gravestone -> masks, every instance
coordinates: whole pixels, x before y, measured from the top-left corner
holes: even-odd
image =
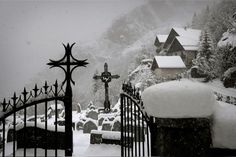
[[[112,128],[111,120],[110,122],[108,118],[104,119],[104,120],[102,124],[102,130],[111,131],[111,126]]]
[[[96,120],[98,120],[98,115],[99,113],[95,110],[91,109],[93,110],[89,110],[87,113],[86,117],[89,118]]]
[[[91,133],[90,140],[90,144],[101,144],[102,142],[102,132],[97,130],[92,130]]]
[[[76,107],[77,113],[80,113],[81,111],[81,107],[80,103],[77,103]]]
[[[13,141],[13,136],[14,130],[11,128],[10,128],[7,133],[7,142],[9,142]]]
[[[65,132],[61,132],[59,131],[57,132],[49,130],[46,130],[47,138],[47,143],[45,146],[45,129],[32,127],[27,127],[21,129],[16,132],[17,142],[17,148],[25,148],[23,147],[30,148],[34,148],[35,146],[35,145],[39,148],[43,148],[44,150],[47,146],[47,149],[56,149],[54,148],[61,149],[65,149],[65,141],[64,143],[65,136]],[[27,139],[24,139],[24,136],[25,132],[27,136],[25,138]],[[36,130],[36,136],[35,138],[34,133]],[[55,143],[56,142],[58,143]]]
[[[82,121],[77,122],[76,127],[77,130],[83,130],[84,122],[85,121],[80,120]]]
[[[112,131],[121,131],[121,126],[120,117],[116,117],[113,122],[112,129]]]
[[[97,125],[95,121],[91,119],[89,119],[84,123],[83,132],[84,133],[90,133],[92,129],[93,130],[97,130],[98,129]]]
[[[98,121],[98,125],[101,126],[104,120],[104,117],[100,117]]]
[[[87,107],[88,110],[95,110],[96,108],[92,101],[90,101]]]
[[[108,117],[109,121],[112,121],[116,118],[113,117]]]
[[[58,120],[57,123],[59,126],[65,126],[65,120]],[[57,122],[54,122],[54,126],[56,123]]]

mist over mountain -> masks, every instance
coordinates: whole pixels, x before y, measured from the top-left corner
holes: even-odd
[[[195,11],[199,10],[209,3],[206,1],[169,1],[163,0],[158,1],[150,0],[146,3],[115,19],[111,25],[98,40],[85,44],[81,45],[77,43],[72,50],[75,57],[79,59],[88,59],[89,65],[85,68],[79,68],[74,72],[73,77],[76,83],[75,87],[73,88],[74,92],[74,103],[79,102],[84,108],[88,104],[90,100],[95,100],[95,95],[93,92],[93,87],[94,83],[93,76],[96,70],[100,73],[103,72],[104,63],[107,62],[109,66],[109,71],[113,74],[119,74],[121,78],[112,81],[109,85],[110,99],[113,105],[118,100],[122,82],[127,80],[129,71],[132,71],[135,67],[140,58],[150,58],[155,55],[155,48],[153,44],[157,33],[166,33],[166,35],[172,26],[186,26],[190,21]],[[32,87],[32,83],[36,81],[37,82],[43,79],[53,82],[55,78],[64,79],[64,75],[60,69],[46,70],[42,72],[28,85]],[[104,94],[104,90],[103,86],[99,89],[101,94],[99,95],[101,100],[95,102],[95,105],[102,106]]]

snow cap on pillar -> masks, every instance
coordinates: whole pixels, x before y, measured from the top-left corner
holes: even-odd
[[[216,100],[213,91],[206,86],[200,83],[189,81],[191,80],[184,80],[180,81],[173,81],[157,84],[150,87],[144,90],[142,97],[144,104],[145,109],[147,113],[151,116],[162,118],[189,118],[208,117],[213,114],[213,106],[216,102]]]

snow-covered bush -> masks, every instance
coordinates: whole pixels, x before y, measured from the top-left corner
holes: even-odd
[[[145,59],[143,60],[142,60],[140,65],[134,70],[129,74],[129,81],[136,86],[140,87],[138,88],[142,90],[143,90],[148,87],[152,85],[157,83],[157,80],[155,76],[152,72],[151,69],[152,59]]]
[[[217,61],[219,72],[220,75],[222,76],[225,71],[232,67],[236,66],[236,48],[235,48],[231,50],[231,46],[229,45],[225,45],[227,46],[219,47],[218,47],[216,51],[217,55]]]
[[[236,67],[231,67],[233,68],[229,68],[224,74],[222,78],[223,83],[226,88],[231,87],[235,87],[236,83]]]

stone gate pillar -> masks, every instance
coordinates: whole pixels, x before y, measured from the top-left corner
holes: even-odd
[[[211,117],[213,113],[213,106],[216,102],[213,92],[202,84],[185,80],[187,81],[174,81],[162,83],[152,86],[148,88],[143,92],[142,97],[144,104],[145,109],[149,115],[155,117],[152,123],[153,125],[151,129],[151,139],[155,141],[151,141],[151,148],[152,156],[171,157],[204,157],[207,153],[211,144]]]

